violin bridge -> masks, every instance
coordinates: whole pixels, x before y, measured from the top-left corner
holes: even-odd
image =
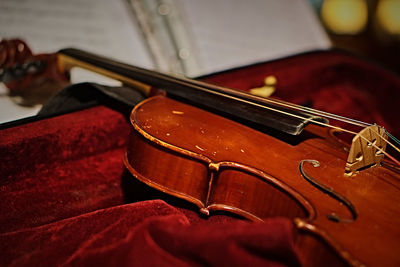
[[[370,167],[379,166],[384,156],[384,152],[386,148],[386,141],[388,138],[383,128],[375,124],[361,130],[357,135],[353,138],[348,157],[345,170],[345,176],[351,176],[357,173],[361,170]]]

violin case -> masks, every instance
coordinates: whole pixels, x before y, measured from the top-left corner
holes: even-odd
[[[124,167],[123,160],[130,128],[127,110],[121,111],[113,101],[100,101],[99,105],[55,116],[38,117],[25,123],[3,127],[0,134],[0,266],[74,265],[89,266],[95,265],[130,266],[195,266],[199,265],[220,266],[321,266],[345,264],[339,257],[320,241],[314,247],[305,249],[297,240],[297,232],[291,220],[286,218],[268,218],[262,223],[255,223],[222,213],[212,214],[208,217],[201,215],[195,207],[156,191],[137,181]],[[203,80],[223,86],[245,90],[262,85],[264,78],[269,75],[276,75],[278,82],[275,97],[291,102],[368,122],[376,122],[395,135],[400,133],[397,112],[400,96],[400,78],[393,73],[373,63],[339,51],[317,51],[231,70],[207,76]],[[79,88],[92,86],[84,83]]]

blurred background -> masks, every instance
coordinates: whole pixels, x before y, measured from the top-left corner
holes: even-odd
[[[322,24],[326,30],[334,47],[346,50],[373,60],[400,74],[400,0],[309,0]]]
[[[400,0],[201,0],[68,0],[34,0],[28,1],[0,0],[0,38],[5,39],[18,38],[27,41],[34,54],[43,53],[52,53],[66,47],[75,47],[131,64],[164,72],[196,77],[233,68],[286,57],[317,50],[328,50],[338,48],[366,58],[400,74]],[[10,94],[10,85],[3,81],[0,85],[0,123],[36,114],[42,104],[53,92],[46,93],[40,101],[28,101],[19,94],[25,90],[14,85],[14,95]],[[114,85],[115,82],[81,70],[72,73],[72,83],[88,81]],[[0,47],[0,78],[16,65],[22,66],[23,62],[8,60]]]

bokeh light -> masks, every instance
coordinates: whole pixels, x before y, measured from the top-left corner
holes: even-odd
[[[400,0],[381,0],[378,4],[376,12],[376,17],[377,21],[383,30],[387,33],[393,35],[400,35]]]
[[[321,17],[327,28],[332,32],[336,34],[347,34],[351,35],[361,33],[365,28],[367,24],[368,18],[368,9],[367,4],[365,0],[325,0],[322,5],[321,12]]]

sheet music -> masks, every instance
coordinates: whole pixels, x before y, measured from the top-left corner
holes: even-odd
[[[132,64],[148,68],[153,68],[153,62],[144,42],[139,29],[131,13],[130,8],[125,1],[93,0],[34,0],[28,1],[0,0],[0,37],[7,38],[23,37],[31,47],[34,53],[44,53],[55,52],[60,49],[68,47],[79,48]]]
[[[153,62],[139,29],[126,2],[122,0],[115,1],[101,0],[32,0],[28,1],[0,0],[0,38],[22,38],[28,42],[34,53],[46,53],[55,52],[62,48],[73,47],[91,51],[121,61],[147,68],[154,68]],[[5,88],[0,88],[0,123],[24,117],[35,115],[41,106],[28,108],[15,105],[5,94]],[[79,69],[72,69],[72,82],[92,81],[107,84],[117,84],[113,80]]]
[[[192,77],[258,62],[270,60],[316,49],[326,49],[330,47],[330,42],[306,0],[201,0],[155,0],[155,6],[174,1],[182,17],[182,21],[176,18],[168,22],[169,27],[173,27],[173,21],[179,29],[172,38],[171,43],[183,45],[176,47],[176,51],[169,51],[169,55],[180,54],[183,48],[189,48],[196,59],[190,66],[196,66],[186,71]],[[50,53],[68,47],[76,47],[130,64],[152,69],[158,68],[153,62],[154,53],[151,54],[127,0],[14,0],[0,0],[0,38],[23,38],[28,42],[34,53]],[[16,119],[17,109],[21,110],[20,117],[36,114],[38,107],[33,108],[31,114],[27,108],[17,107],[9,108],[12,104],[9,99],[5,100],[4,94],[0,98],[0,123],[9,120],[9,114],[13,113],[12,119]],[[73,69],[72,82],[93,81],[108,84],[115,84],[115,82],[101,76],[85,71]],[[159,46],[163,48],[169,47],[160,42]],[[173,36],[175,31],[167,30]],[[166,63],[173,64],[172,59]],[[185,47],[189,42],[191,47]],[[156,14],[161,12],[151,11]]]
[[[196,75],[201,75],[245,65],[279,58],[302,52],[320,49],[327,49],[331,47],[330,41],[316,17],[308,2],[304,0],[251,0],[247,1],[239,0],[176,0],[182,8],[184,17],[188,25],[193,42],[194,49],[202,69]]]

